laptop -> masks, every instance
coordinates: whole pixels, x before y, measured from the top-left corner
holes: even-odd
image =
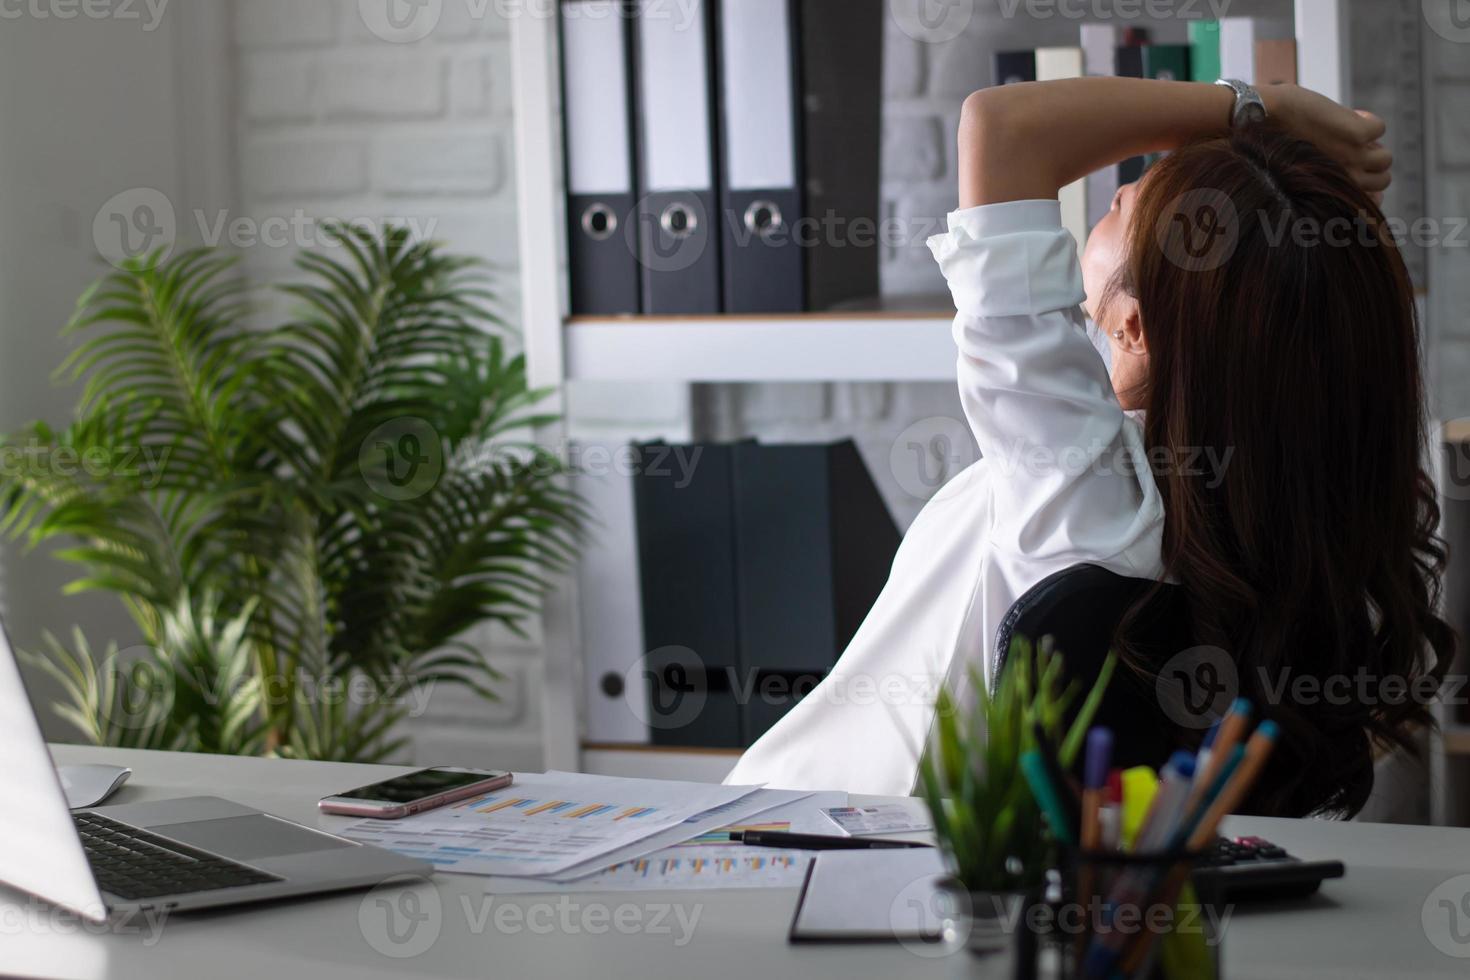
[[[69,810],[64,792],[25,690],[14,653],[0,623],[0,782],[0,881],[92,920],[150,910],[185,911],[371,886],[397,876],[431,874],[430,864],[339,837],[224,799],[209,796]]]

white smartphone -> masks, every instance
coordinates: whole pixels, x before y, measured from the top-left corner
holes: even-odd
[[[387,780],[323,798],[318,803],[319,809],[326,813],[387,819],[400,818],[510,785],[514,776],[508,771],[485,770],[451,767],[434,767],[419,770]]]

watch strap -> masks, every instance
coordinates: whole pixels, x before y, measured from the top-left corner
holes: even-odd
[[[1267,114],[1264,102],[1256,88],[1248,83],[1237,79],[1229,79],[1221,78],[1214,83],[1230,88],[1236,97],[1231,116],[1231,128],[1236,129],[1249,124],[1258,123],[1266,118]]]

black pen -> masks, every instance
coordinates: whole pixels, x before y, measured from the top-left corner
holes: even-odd
[[[913,848],[926,848],[934,845],[920,842],[875,838],[858,838],[774,831],[732,831],[729,836],[731,841],[748,845],[813,850]]]

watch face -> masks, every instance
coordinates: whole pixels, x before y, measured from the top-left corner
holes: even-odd
[[[1231,116],[1232,128],[1263,121],[1267,115],[1263,101],[1255,87],[1236,79],[1219,79],[1216,84],[1229,88],[1235,95],[1235,104]]]

